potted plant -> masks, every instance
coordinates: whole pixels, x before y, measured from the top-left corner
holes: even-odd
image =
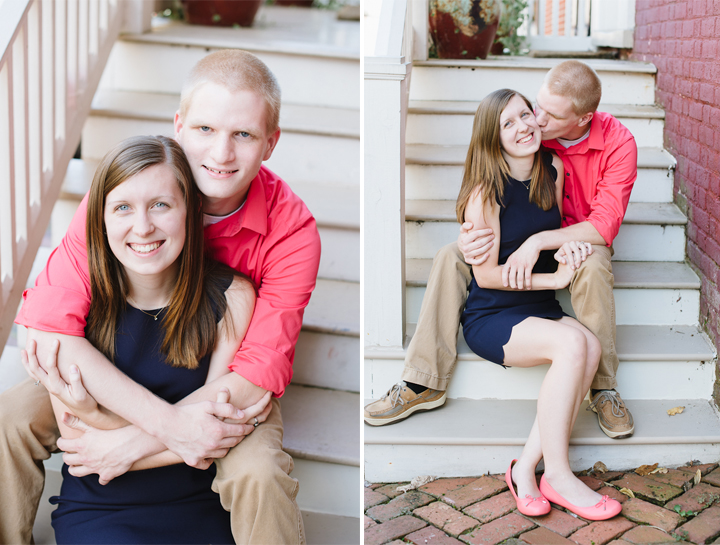
[[[500,0],[430,0],[429,9],[429,29],[434,48],[439,58],[452,59],[485,59],[493,43],[499,20],[500,10]]]
[[[251,27],[258,9],[263,4],[263,0],[182,0],[186,21],[191,24],[218,26],[234,26]]]
[[[490,52],[495,55],[502,55],[505,47],[509,49],[511,55],[518,55],[525,46],[525,37],[517,34],[517,30],[523,23],[526,17],[525,12],[528,6],[527,0],[502,0],[501,13],[494,43]]]

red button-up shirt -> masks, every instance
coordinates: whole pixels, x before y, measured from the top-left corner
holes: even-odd
[[[249,276],[259,288],[253,316],[243,343],[229,368],[253,383],[281,397],[292,376],[292,364],[304,310],[315,286],[320,257],[320,241],[314,218],[305,205],[278,176],[263,166],[251,184],[245,204],[237,214],[205,228],[206,245],[214,258]],[[81,203],[61,244],[53,251],[46,267],[38,277],[34,288],[24,293],[24,302],[16,322],[31,328],[83,337],[91,296],[87,259],[85,222],[87,207],[87,195]]]
[[[633,185],[637,177],[637,148],[633,135],[618,120],[608,113],[596,112],[592,118],[589,138],[567,149],[555,140],[543,141],[544,146],[555,151],[562,161],[565,169],[565,176],[563,198],[563,227],[586,221],[590,222],[598,231],[609,247],[611,245],[618,232],[627,209]]]

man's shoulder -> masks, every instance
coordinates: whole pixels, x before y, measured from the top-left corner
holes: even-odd
[[[263,185],[268,215],[269,227],[279,228],[284,225],[289,231],[297,229],[315,219],[304,202],[281,177],[263,165],[259,172],[259,178]]]
[[[597,111],[593,117],[600,122],[602,132],[606,145],[609,144],[613,147],[618,147],[630,141],[634,142],[634,138],[630,130],[626,127],[615,117],[611,113]]]

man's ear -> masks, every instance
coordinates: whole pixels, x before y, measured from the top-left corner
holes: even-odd
[[[266,148],[264,156],[263,161],[269,160],[274,150],[274,149],[278,142],[281,134],[281,130],[279,127],[273,134],[268,137],[266,144]]]
[[[594,112],[590,112],[582,116],[578,122],[578,126],[581,127],[587,125],[592,119],[594,115]]]
[[[180,116],[180,112],[179,110],[175,113],[174,120],[174,129],[175,133],[174,138],[177,140],[179,134],[181,129],[183,128],[183,123]]]

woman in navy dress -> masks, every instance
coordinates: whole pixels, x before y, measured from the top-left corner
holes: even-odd
[[[457,216],[460,223],[469,221],[478,228],[490,227],[501,242],[492,247],[485,263],[473,267],[473,279],[462,320],[465,339],[473,351],[492,362],[509,367],[527,367],[550,364],[539,393],[536,419],[520,458],[512,462],[506,474],[506,480],[521,512],[533,516],[549,513],[551,500],[589,519],[602,520],[615,516],[621,508],[619,503],[590,489],[572,473],[568,461],[569,438],[581,403],[591,384],[600,356],[600,346],[596,337],[578,322],[563,313],[553,291],[567,287],[574,272],[563,256],[571,254],[569,245],[582,246],[590,253],[591,245],[576,240],[556,252],[542,252],[533,270],[530,285],[513,287],[503,280],[503,263],[530,236],[538,232],[560,228],[563,166],[558,157],[540,150],[541,133],[528,100],[515,91],[504,89],[492,93],[482,101],[477,111],[461,189],[457,203]],[[543,458],[545,470],[539,489],[535,479],[535,468]]]
[[[127,375],[173,405],[225,372],[247,330],[256,298],[252,283],[229,268],[204,258],[201,201],[186,159],[179,145],[166,137],[145,137],[127,139],[107,154],[98,168],[88,197],[87,238],[92,297],[85,337]],[[130,471],[101,486],[98,475],[74,477],[64,464],[61,493],[50,501],[59,506],[52,514],[52,523],[58,544],[181,543],[233,543],[229,516],[210,487],[216,472],[214,464],[204,471],[185,465],[176,454],[166,450],[137,462]],[[98,406],[80,386],[79,405],[83,405],[83,418],[96,411],[96,419],[104,419],[104,430],[126,426],[123,420]],[[50,396],[63,438],[75,438],[79,433],[63,423],[65,413],[79,412],[68,408],[55,396]],[[245,411],[246,418],[264,422],[268,410],[261,411],[267,397]],[[38,373],[36,357],[31,350],[29,368]],[[48,361],[48,373],[57,373],[56,362]],[[228,401],[224,393],[217,401]]]

